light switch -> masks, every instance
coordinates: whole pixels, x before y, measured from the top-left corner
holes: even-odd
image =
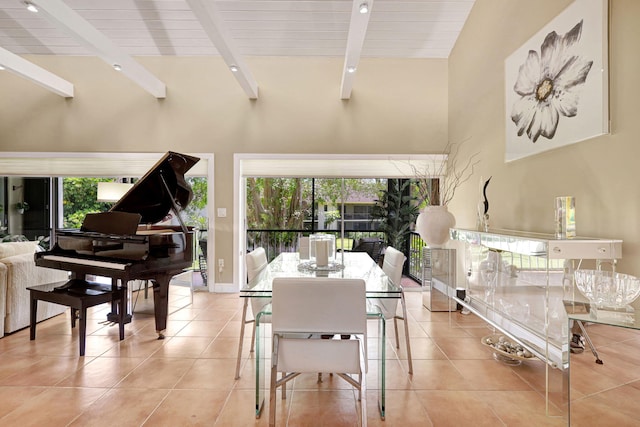
[[[227,216],[227,212],[226,208],[217,208],[217,216],[222,218]]]

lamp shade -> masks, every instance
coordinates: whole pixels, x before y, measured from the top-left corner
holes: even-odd
[[[134,185],[130,183],[106,182],[98,182],[97,197],[97,201],[102,202],[114,202],[120,200],[120,198],[126,194],[129,189]]]

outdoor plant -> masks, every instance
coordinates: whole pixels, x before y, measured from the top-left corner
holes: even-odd
[[[27,202],[21,201],[22,202],[18,202],[15,204],[15,208],[19,211],[25,211],[29,209],[29,205]]]
[[[373,220],[378,223],[378,230],[385,234],[387,244],[403,252],[412,227],[419,212],[417,198],[409,193],[410,181],[406,180],[390,179],[388,182],[388,189],[381,192],[380,198],[376,200],[372,212]]]

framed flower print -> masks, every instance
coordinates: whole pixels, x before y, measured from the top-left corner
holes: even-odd
[[[571,144],[608,133],[609,127],[608,82],[608,39],[607,34],[608,0],[576,0],[505,60],[506,108],[506,162]]]

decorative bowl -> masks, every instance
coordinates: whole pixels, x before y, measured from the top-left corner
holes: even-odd
[[[574,274],[576,284],[580,292],[593,304],[599,307],[624,308],[634,301],[640,294],[640,281],[637,277],[626,274],[599,270],[576,270]]]
[[[481,343],[486,346],[491,348],[494,359],[509,365],[519,365],[524,360],[530,360],[536,357],[532,353],[521,345],[502,334],[493,334],[481,338]]]

